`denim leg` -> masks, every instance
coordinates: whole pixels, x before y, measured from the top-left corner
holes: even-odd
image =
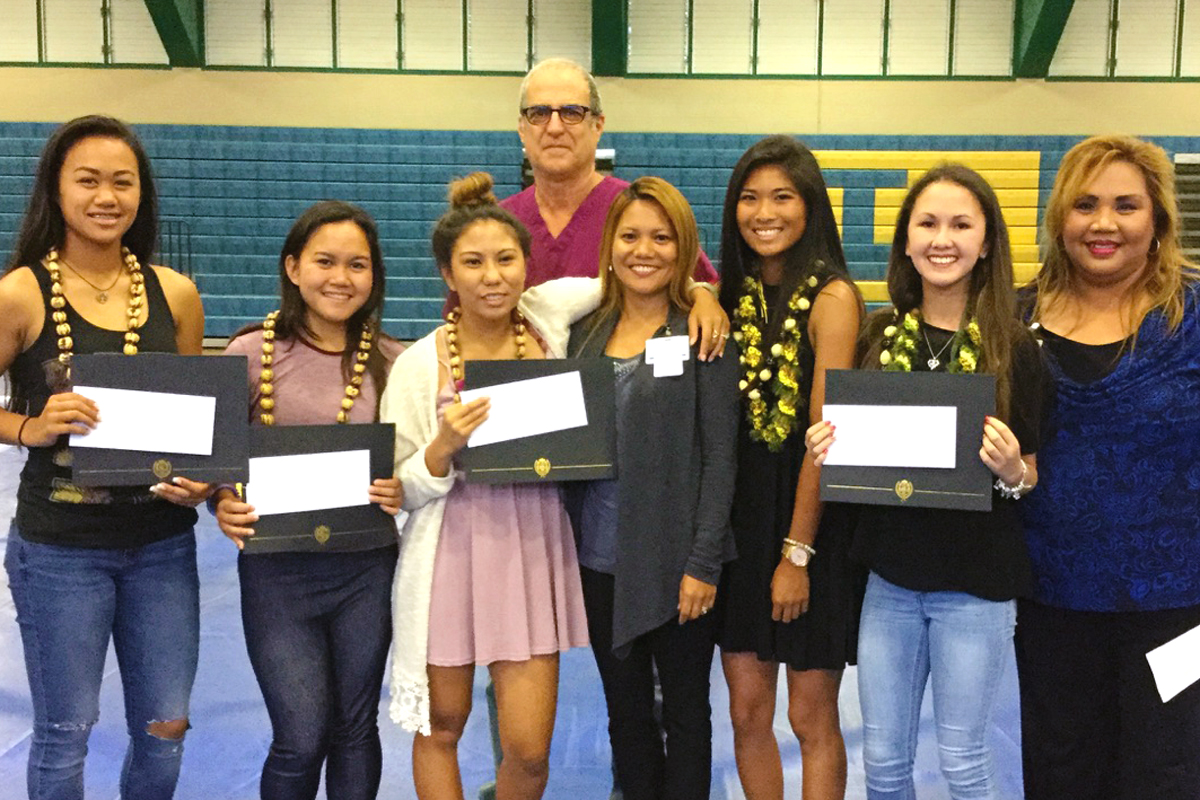
[[[169,800],[174,794],[183,753],[183,736],[173,737],[158,735],[147,730],[151,724],[188,719],[189,699],[197,668],[199,640],[199,586],[194,533],[190,532],[122,553],[122,567],[116,576],[117,608],[113,630],[114,645],[121,673],[130,743],[121,774],[121,797]]]
[[[329,638],[324,618],[317,608],[318,582],[304,577],[305,554],[239,555],[242,615],[248,654],[272,724],[273,738],[261,777],[260,792],[262,800],[312,800],[318,791],[321,769],[327,749],[332,690]]]
[[[929,639],[933,703],[941,768],[954,800],[993,800],[996,796],[994,763],[987,741],[987,730],[995,706],[997,691],[1010,650],[1015,624],[1015,601],[995,602],[956,592],[937,592],[924,594],[926,612],[930,618]]]
[[[373,800],[377,795],[381,777],[382,751],[377,723],[383,679],[391,636],[391,591],[398,550],[395,546],[356,554],[347,554],[348,568],[345,575],[345,596],[331,622],[331,640],[334,668],[333,674],[334,708],[326,768],[326,792],[329,797],[347,800]]]
[[[34,712],[34,720],[27,775],[29,797],[35,800],[83,800],[83,768],[89,734],[99,715],[99,694],[115,606],[111,551],[87,550],[26,542],[12,526],[4,559],[21,634]]]
[[[873,800],[916,800],[913,773],[920,708],[930,667],[929,655],[928,622],[922,610],[921,594],[897,587],[871,572],[864,599],[859,635],[857,675],[864,730],[864,759],[868,799]]]

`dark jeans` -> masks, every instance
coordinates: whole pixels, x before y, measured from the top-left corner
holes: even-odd
[[[1164,704],[1158,692],[1146,658],[1149,651],[1200,624],[1200,607],[1161,611],[1108,613],[1065,610],[1020,600],[1015,641],[1021,700],[1024,783],[1027,800],[1195,800],[1200,794],[1200,684],[1193,685]]]
[[[262,800],[300,800],[317,796],[323,762],[326,766],[326,791],[328,798],[359,800],[377,797],[382,759],[377,720],[385,664],[391,635],[391,586],[399,549],[392,547],[352,553],[285,553],[239,556],[243,623],[249,656],[272,722],[273,740],[263,770],[260,788]]]
[[[35,800],[81,800],[84,796],[84,761],[90,732],[99,715],[99,696],[109,640],[114,642],[125,699],[126,723],[130,739],[120,778],[120,796],[140,800],[168,800],[174,794],[183,751],[183,740],[157,737],[146,730],[149,723],[186,719],[198,660],[199,604],[195,541],[192,531],[133,549],[102,549],[56,546],[23,540],[14,525],[10,531],[5,561],[21,634],[34,711],[34,720],[27,775],[29,796]],[[2,794],[15,797],[15,786]]]
[[[710,674],[715,642],[715,619],[709,615],[681,625],[674,619],[636,639],[627,658],[619,659],[612,652],[614,576],[581,568],[582,584],[592,647],[603,685],[609,718],[609,732],[618,783],[626,800],[692,800],[709,797],[711,778],[711,739]],[[662,727],[654,717],[654,673],[657,669],[662,691]]]

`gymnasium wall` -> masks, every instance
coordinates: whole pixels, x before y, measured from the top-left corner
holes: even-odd
[[[332,197],[360,203],[379,219],[389,274],[386,326],[396,335],[412,339],[431,328],[441,307],[442,286],[428,255],[428,230],[442,209],[446,181],[477,168],[494,173],[501,196],[519,189],[520,144],[515,134],[517,77],[149,69],[0,68],[0,256],[6,257],[21,214],[38,153],[54,123],[85,113],[111,113],[137,125],[159,176],[163,217],[181,226],[190,237],[194,275],[205,299],[209,335],[222,336],[275,307],[278,248],[293,218],[312,201]],[[602,79],[607,125],[601,147],[615,149],[615,174],[626,179],[653,172],[677,184],[695,206],[705,248],[714,255],[719,243],[720,207],[731,166],[746,147],[764,133],[795,132],[817,151],[829,184],[852,270],[870,299],[879,299],[892,226],[904,189],[920,172],[943,158],[963,161],[984,173],[997,188],[1010,226],[1019,278],[1035,271],[1038,218],[1062,152],[1088,133],[1122,131],[1152,137],[1172,154],[1200,150],[1200,84],[1097,81],[917,80]]]

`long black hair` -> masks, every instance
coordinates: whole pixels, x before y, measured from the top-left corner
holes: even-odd
[[[298,260],[307,244],[320,228],[329,224],[352,222],[362,231],[367,241],[371,259],[372,287],[366,301],[346,322],[346,341],[342,356],[343,378],[350,380],[358,349],[359,334],[365,322],[375,330],[375,340],[384,335],[379,329],[385,294],[385,267],[376,224],[371,215],[358,206],[341,201],[327,200],[312,205],[297,218],[286,237],[280,253],[278,265],[280,281],[280,312],[274,325],[278,340],[296,339],[301,336],[314,337],[307,320],[307,306],[298,287],[288,276],[287,261],[289,257]],[[377,398],[382,395],[387,380],[387,362],[376,345],[371,348],[366,368],[377,390]],[[240,330],[233,337],[261,329],[263,325],[259,321]]]
[[[34,184],[7,270],[36,265],[51,249],[62,247],[65,241],[66,227],[59,200],[60,173],[68,151],[82,139],[93,137],[116,139],[129,146],[137,161],[140,189],[140,203],[133,223],[122,237],[122,244],[130,250],[143,265],[149,265],[156,247],[158,232],[158,197],[149,158],[133,130],[124,122],[108,116],[91,115],[77,118],[63,124],[52,133],[45,146],[36,168]]]
[[[816,158],[806,146],[791,136],[773,134],[752,145],[739,159],[730,178],[724,202],[720,256],[721,279],[720,302],[726,313],[732,316],[743,290],[743,279],[748,275],[757,276],[759,272],[759,256],[745,241],[740,232],[737,217],[739,199],[746,180],[754,170],[767,165],[777,165],[787,173],[804,202],[807,218],[803,235],[784,255],[783,276],[768,330],[764,332],[768,343],[778,339],[778,328],[787,314],[787,303],[800,283],[818,271],[849,280],[845,259],[826,185]]]

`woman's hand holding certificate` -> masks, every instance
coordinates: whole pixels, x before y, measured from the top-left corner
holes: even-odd
[[[466,403],[456,402],[446,407],[437,436],[425,449],[425,464],[431,475],[444,478],[449,473],[451,462],[455,454],[464,448],[472,432],[487,419],[489,408],[489,399],[481,397]]]
[[[99,410],[93,401],[81,395],[69,392],[50,395],[40,415],[29,419],[20,435],[21,442],[28,447],[42,447],[51,446],[63,434],[85,435],[99,423]]]

